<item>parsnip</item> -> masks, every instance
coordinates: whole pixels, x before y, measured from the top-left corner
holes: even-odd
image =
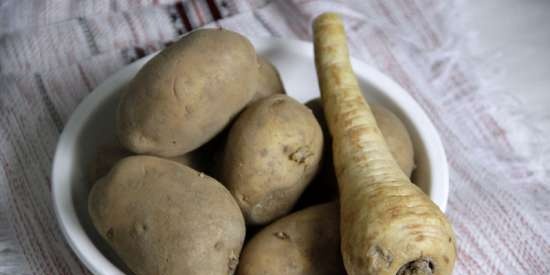
[[[377,125],[369,106],[362,95],[350,63],[343,24],[339,16],[333,13],[327,13],[318,17],[313,23],[315,51],[315,59],[325,114],[333,140],[334,163],[339,187],[341,207],[341,247],[344,264],[349,275],[370,274],[384,275],[435,274],[451,274],[456,256],[455,240],[451,226],[442,212],[418,187],[413,184],[401,170],[392,156]]]

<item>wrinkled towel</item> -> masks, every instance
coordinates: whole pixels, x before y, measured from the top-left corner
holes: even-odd
[[[190,30],[203,26],[227,28],[251,36],[271,36],[305,40],[312,40],[311,21],[319,13],[330,10],[344,14],[352,55],[391,76],[415,98],[433,121],[442,137],[450,166],[451,187],[447,214],[452,222],[457,236],[458,258],[454,274],[550,274],[550,188],[545,176],[544,158],[517,136],[531,136],[528,120],[520,118],[508,95],[493,92],[477,72],[475,61],[463,49],[468,37],[460,30],[460,16],[455,1],[444,3],[431,0],[370,0],[328,1],[305,0],[277,1],[196,0],[179,2],[168,0],[104,0],[82,1],[60,0],[3,0],[0,7],[0,274],[90,274],[67,246],[56,224],[50,196],[50,173],[54,149],[64,125],[81,100],[106,78],[137,59],[162,48]]]

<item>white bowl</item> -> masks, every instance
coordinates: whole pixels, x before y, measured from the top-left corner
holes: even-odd
[[[110,275],[124,273],[105,256],[107,249],[99,249],[103,244],[90,222],[87,211],[87,196],[91,185],[86,180],[87,167],[94,156],[99,145],[112,143],[115,139],[115,110],[118,103],[118,94],[120,90],[152,56],[148,56],[126,67],[102,83],[78,106],[65,127],[60,137],[54,158],[52,179],[53,185],[52,191],[55,210],[59,224],[69,244],[85,265],[95,274]],[[353,67],[368,101],[380,104],[390,109],[400,117],[407,127],[414,143],[417,168],[413,179],[444,212],[446,207],[449,186],[447,161],[439,135],[428,117],[416,102],[398,85],[384,74],[357,60],[352,60]],[[265,38],[251,39],[259,54],[269,59],[279,70],[287,92],[291,96],[303,102],[319,96],[319,92],[313,58],[312,44],[298,41]]]

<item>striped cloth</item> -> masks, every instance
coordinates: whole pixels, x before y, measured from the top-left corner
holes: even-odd
[[[347,24],[352,55],[388,74],[405,88],[427,112],[441,134],[450,164],[451,187],[447,213],[457,234],[458,256],[455,274],[550,274],[550,187],[544,177],[545,168],[540,162],[540,155],[515,137],[530,134],[527,120],[519,121],[513,105],[505,94],[493,92],[477,74],[474,60],[463,51],[466,42],[458,24],[460,18],[455,3],[442,3],[432,0],[367,0],[331,1],[302,0],[280,1],[193,0],[181,2],[169,0],[101,0],[85,1],[53,0],[3,0],[0,6],[0,274],[89,274],[67,246],[55,222],[50,195],[50,171],[55,145],[65,122],[81,100],[106,78],[133,61],[162,48],[182,34],[201,26],[216,26],[234,30],[249,36],[270,36],[311,40],[310,22],[319,13],[330,10],[342,13]]]

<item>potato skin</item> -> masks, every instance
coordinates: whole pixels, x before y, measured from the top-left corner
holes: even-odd
[[[169,275],[174,274],[233,274],[236,267],[245,236],[245,227],[244,220],[238,206],[230,194],[219,182],[192,169],[173,161],[150,156],[132,156],[119,161],[107,176],[94,185],[89,196],[89,212],[97,231],[111,246],[117,254],[136,275],[155,274]]]
[[[239,275],[255,275],[259,274],[266,275],[337,275],[346,274],[340,252],[340,243],[338,205],[336,201],[307,208],[280,219],[266,227],[252,238],[244,247],[237,273]]]
[[[276,68],[270,61],[263,57],[258,56],[258,60],[259,68],[257,84],[256,88],[256,92],[253,98],[249,104],[250,104],[260,99],[276,94],[285,94],[284,87],[279,74]]]
[[[128,149],[139,154],[149,154],[168,157],[182,155],[199,147],[220,132],[229,122],[252,98],[256,90],[258,75],[258,65],[255,51],[251,43],[244,37],[236,33],[221,29],[202,29],[185,36],[158,54],[143,67],[129,84],[121,97],[117,115],[117,132],[120,142]]]
[[[135,154],[118,144],[106,144],[99,147],[95,157],[91,162],[89,168],[88,177],[89,182],[94,183],[102,177],[108,174],[109,171],[114,167],[116,163],[122,159]],[[206,169],[211,161],[209,148],[202,147],[198,149],[180,156],[171,157],[165,158],[174,161],[196,170],[208,173]]]
[[[275,95],[258,101],[247,108],[238,118],[230,131],[224,152],[221,171],[221,180],[235,197],[243,213],[248,224],[258,225],[265,224],[289,212],[296,201],[318,169],[323,147],[323,138],[320,126],[309,109],[293,99],[285,95]]]

